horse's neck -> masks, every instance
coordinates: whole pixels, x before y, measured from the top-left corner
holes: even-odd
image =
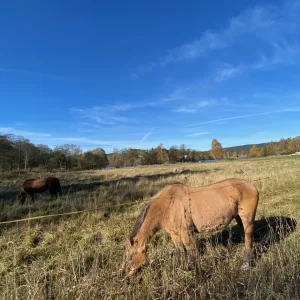
[[[161,222],[161,219],[160,214],[155,213],[156,211],[156,206],[154,203],[149,209],[149,210],[140,228],[140,229],[135,238],[140,246],[145,246],[153,235],[155,233],[159,230],[159,226]]]

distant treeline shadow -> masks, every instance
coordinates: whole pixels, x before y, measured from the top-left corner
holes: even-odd
[[[132,177],[125,177],[108,181],[101,181],[86,183],[78,183],[66,185],[62,186],[63,193],[66,194],[76,193],[75,192],[88,190],[90,191],[100,186],[110,186],[115,185],[119,186],[121,184],[132,183],[136,183],[141,180],[147,180],[152,181],[174,177],[180,175],[187,175],[208,173],[212,170],[200,170],[196,171],[192,170],[184,170],[179,172],[178,171],[159,174],[143,175],[136,176]],[[222,169],[216,168],[211,171],[218,171]]]
[[[262,219],[254,221],[254,242],[258,244],[254,246],[256,257],[268,250],[270,246],[280,242],[296,229],[297,223],[295,219],[289,217],[277,216],[272,216],[270,217],[263,217]],[[229,246],[235,244],[244,243],[244,233],[242,228],[235,224],[231,229],[227,229],[208,238],[200,239],[197,243],[200,251],[205,251],[206,245],[208,243],[215,245],[221,244],[225,246]]]

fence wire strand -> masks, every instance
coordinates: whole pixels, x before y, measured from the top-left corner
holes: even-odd
[[[102,210],[104,208],[110,208],[122,206],[132,205],[136,205],[146,203],[150,201],[152,199],[148,200],[142,201],[125,202],[125,203],[116,204],[109,206],[104,206],[93,209],[91,209],[76,211],[63,213],[46,215],[37,216],[14,220],[0,222],[0,225],[8,224],[13,223],[18,223],[27,221],[43,219],[47,218],[63,216],[67,215],[71,215],[85,213],[89,212]],[[203,191],[214,190],[229,187],[233,185],[231,183],[231,185],[227,185],[213,188],[206,188],[210,186],[210,185],[205,186],[200,188],[196,191],[189,192],[188,194],[193,194],[198,193]],[[249,181],[246,180],[243,182],[235,184],[234,185],[240,185],[259,181],[268,179],[271,177],[265,177]],[[161,198],[169,198],[174,196],[166,196],[164,197],[158,197]],[[175,195],[178,196],[183,196],[181,195]]]

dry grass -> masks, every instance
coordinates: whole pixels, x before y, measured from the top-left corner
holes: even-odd
[[[38,197],[36,203],[28,203],[21,208],[15,198],[18,187],[25,178],[43,176],[47,174],[32,174],[3,178],[0,182],[0,221],[16,219],[39,215],[59,213],[85,209],[98,209],[87,213],[8,225],[0,225],[0,299],[7,299],[263,299],[300,299],[300,261],[299,228],[289,228],[281,223],[289,217],[299,221],[300,213],[300,159],[287,157],[227,162],[174,165],[52,174],[60,178],[64,193],[62,199],[51,201],[47,193]],[[243,178],[253,182],[260,191],[260,201],[256,219],[274,216],[272,226],[267,226],[265,221],[256,222],[255,240],[256,264],[250,271],[240,271],[243,248],[241,231],[232,223],[232,240],[228,240],[228,231],[221,234],[197,235],[197,241],[200,251],[195,269],[189,269],[172,254],[174,249],[169,237],[163,232],[158,232],[152,239],[149,251],[149,264],[133,278],[127,281],[121,281],[119,271],[124,257],[124,243],[131,230],[140,209],[141,205],[113,206],[127,202],[146,200],[168,183],[182,182],[188,185],[199,186],[209,184],[230,177]],[[242,169],[244,174],[235,174],[235,169]]]

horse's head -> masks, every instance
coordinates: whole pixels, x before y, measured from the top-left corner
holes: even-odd
[[[128,240],[126,247],[126,258],[123,266],[122,275],[126,277],[130,277],[131,276],[137,271],[145,264],[146,264],[146,252],[147,248],[144,244],[144,246],[139,245],[138,241],[135,239],[131,240]]]
[[[20,204],[24,204],[26,197],[26,193],[25,192],[21,190],[18,195],[18,197]]]

